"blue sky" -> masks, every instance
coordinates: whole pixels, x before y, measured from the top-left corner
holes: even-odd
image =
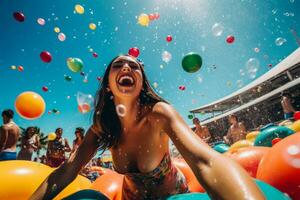
[[[189,110],[218,99],[240,88],[266,72],[270,69],[269,64],[274,66],[298,47],[294,37],[290,29],[300,32],[299,0],[262,1],[258,0],[161,0],[142,1],[136,0],[111,0],[75,1],[71,0],[51,1],[41,1],[1,0],[0,5],[0,110],[7,108],[14,108],[14,101],[19,94],[25,91],[35,91],[43,97],[46,103],[46,112],[41,118],[34,120],[26,120],[16,114],[15,121],[22,127],[37,125],[46,133],[52,132],[58,127],[64,128],[66,138],[73,139],[74,127],[81,126],[87,128],[91,123],[91,113],[84,114],[78,113],[76,98],[77,92],[94,95],[99,86],[97,77],[102,75],[108,62],[117,55],[127,53],[129,48],[137,46],[141,51],[139,58],[145,63],[146,74],[153,85],[155,81],[159,85],[156,89],[160,95],[171,103],[184,118],[188,124],[192,124],[188,118]],[[196,52],[203,58],[203,66],[198,72],[191,74],[182,70],[181,63],[183,56],[191,51]],[[88,76],[88,83],[83,82],[84,77],[69,70],[65,60],[70,57],[76,57],[82,59],[84,66],[83,70]],[[147,28],[137,24],[137,17],[142,13],[150,14],[156,12],[160,13],[160,18],[151,22]],[[259,60],[259,66],[255,77],[250,77],[246,68],[246,63],[251,57]],[[48,63],[43,63],[39,57],[40,52],[47,50],[52,54],[52,61]],[[222,35],[218,37],[213,34],[212,27],[216,22],[224,26]],[[23,23],[17,22],[12,16],[15,11],[21,11],[27,17]],[[165,63],[160,56],[164,50],[173,54],[170,63]],[[58,33],[54,32],[54,27],[59,27],[62,33],[66,34],[66,40],[62,42],[57,39]],[[77,3],[85,7],[85,13],[81,15],[74,13],[74,7]],[[285,38],[286,42],[280,46],[275,45],[275,40],[279,37]],[[226,44],[226,38],[229,34],[235,37],[234,44]],[[11,69],[12,65],[25,67],[23,72]],[[43,27],[37,23],[38,18],[44,18],[46,23]],[[89,30],[89,23],[94,23],[98,26],[95,31]],[[172,35],[174,41],[167,43],[165,39],[167,35]],[[64,75],[72,76],[72,81],[68,82],[64,79]],[[60,114],[46,113],[53,109],[59,110]],[[42,86],[48,86],[49,92],[42,92]],[[98,59],[92,56],[91,49],[98,54]],[[177,88],[183,84],[187,89],[182,91]],[[253,48],[258,48],[260,52],[255,52]]]

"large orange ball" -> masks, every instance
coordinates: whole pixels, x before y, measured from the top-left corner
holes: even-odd
[[[257,175],[257,179],[261,180],[288,194],[292,199],[300,199],[300,146],[300,131],[283,139],[275,145],[264,155],[258,168]]]
[[[1,161],[0,164],[0,199],[19,200],[28,200],[29,198],[50,173],[52,173],[55,169],[40,163],[28,161],[14,160],[16,161]],[[77,176],[77,178],[71,183],[62,191],[58,194],[54,200],[60,199],[78,191],[81,190],[90,188],[91,182],[86,178],[82,176]]]
[[[241,165],[248,173],[251,177],[256,178],[257,170],[260,162],[262,158],[265,154],[271,148],[267,147],[258,147],[252,146],[254,147],[248,147],[230,150],[223,155],[225,155],[231,158]]]
[[[93,183],[91,187],[91,189],[98,191],[102,193],[111,200],[120,200],[122,199],[121,194],[122,196],[122,187],[123,183],[124,175],[122,175],[112,171],[109,172],[103,175],[96,179]]]
[[[22,117],[26,119],[30,119],[30,120],[38,118],[42,116],[42,115],[45,111],[46,105],[44,100],[40,95],[36,93],[31,91],[27,91],[20,94],[16,99],[15,104],[15,108],[18,114]]]

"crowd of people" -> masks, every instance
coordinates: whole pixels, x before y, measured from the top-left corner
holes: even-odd
[[[38,155],[42,147],[40,141],[39,128],[32,126],[26,128],[22,134],[21,130],[17,124],[13,120],[14,114],[13,110],[7,109],[2,112],[3,124],[0,130],[0,161],[13,160],[25,160],[39,162],[55,168],[58,167],[66,160],[74,154],[79,146],[82,142],[84,138],[85,129],[81,127],[77,127],[74,132],[75,136],[71,147],[67,139],[63,137],[63,129],[58,127],[55,131],[56,136],[54,140],[47,141],[46,154]],[[112,168],[111,162],[102,162],[101,157],[97,158],[93,158],[83,169],[81,174],[89,178],[91,170],[90,170],[92,166],[97,166],[101,167]],[[17,153],[17,147],[20,147],[20,149]],[[36,153],[36,157],[33,158],[34,153]],[[94,175],[92,179],[95,179],[95,173]]]
[[[232,114],[228,116],[228,121],[230,125],[227,132],[223,137],[223,141],[227,144],[229,145],[233,144],[238,141],[245,139],[247,132],[246,128],[243,122],[238,121],[238,117],[236,114]],[[288,120],[292,119],[294,114],[296,111],[292,104],[292,102],[291,94],[285,91],[281,93],[281,97],[280,101],[284,115],[283,116],[284,120]],[[212,137],[208,127],[200,124],[200,121],[196,116],[193,120],[194,128],[194,132],[203,140],[208,143],[211,142]],[[256,128],[259,130],[260,127]]]

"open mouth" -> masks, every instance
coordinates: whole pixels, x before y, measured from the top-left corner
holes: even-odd
[[[125,87],[129,87],[133,86],[135,82],[133,78],[131,76],[127,75],[123,75],[119,77],[118,82],[119,85]]]

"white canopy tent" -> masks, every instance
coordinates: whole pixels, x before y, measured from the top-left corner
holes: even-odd
[[[236,91],[231,94],[213,102],[192,110],[189,111],[192,113],[211,112],[222,111],[226,110],[227,107],[232,107],[236,106],[236,102],[232,104],[231,100],[235,101],[237,97],[250,90],[258,86],[274,77],[299,63],[300,63],[300,48],[298,48],[286,58],[281,62],[275,66],[270,70],[266,73],[249,84],[242,88]]]

